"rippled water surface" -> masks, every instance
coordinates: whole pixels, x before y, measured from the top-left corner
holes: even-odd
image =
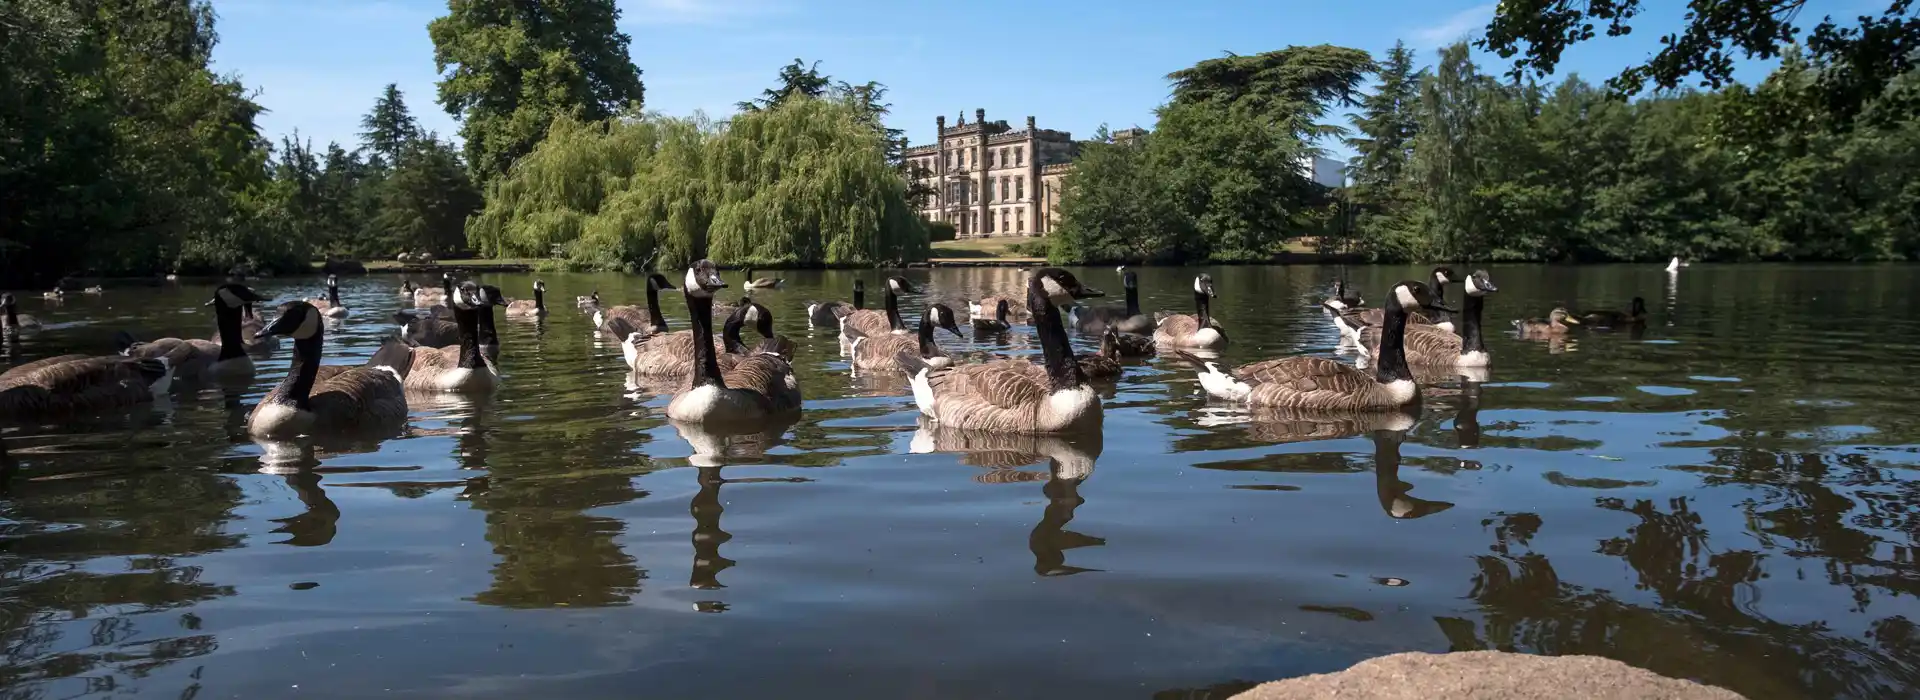
[[[416,403],[405,433],[389,439],[272,452],[245,436],[244,413],[286,372],[287,350],[273,356],[246,392],[182,394],[151,409],[74,425],[10,425],[3,437],[19,469],[0,497],[0,695],[57,699],[128,693],[168,697],[1223,697],[1253,681],[1331,670],[1391,651],[1491,649],[1605,656],[1765,698],[1910,697],[1919,681],[1919,418],[1909,366],[1920,340],[1912,267],[1694,266],[1672,280],[1657,267],[1491,267],[1501,292],[1488,303],[1495,365],[1484,381],[1436,376],[1414,421],[1258,420],[1203,399],[1190,370],[1166,359],[1139,363],[1103,390],[1107,417],[1102,437],[1040,439],[922,430],[898,377],[852,378],[830,335],[808,333],[804,300],[845,297],[856,276],[878,293],[879,272],[788,272],[786,289],[756,293],[795,339],[807,407],[799,423],[732,439],[685,433],[664,421],[665,398],[630,392],[616,346],[595,339],[572,298],[596,289],[611,302],[642,299],[640,277],[545,274],[555,312],[543,323],[502,320],[504,385],[493,397]],[[1336,272],[1333,268],[1213,268],[1232,361],[1336,350],[1337,335],[1316,306]],[[211,334],[207,286],[181,285],[22,305],[50,326],[7,345],[12,363],[73,351],[106,353],[120,328],[146,336]],[[393,330],[397,275],[345,280],[350,317],[327,331],[328,362],[356,362]],[[1585,330],[1553,344],[1515,339],[1504,322],[1566,306],[1622,309],[1637,294],[1653,309],[1643,332]],[[902,300],[909,320],[928,302],[1022,289],[1017,270],[903,271],[927,293]],[[1145,306],[1187,311],[1192,270],[1141,270]],[[940,338],[955,354],[1038,354],[1031,329],[1018,325],[1009,338]],[[1375,297],[1416,268],[1354,268],[1355,286]],[[283,300],[316,292],[316,279],[258,281],[257,291]],[[532,275],[487,275],[510,294],[529,294]],[[1082,280],[1119,294],[1112,269],[1085,269]],[[682,300],[663,301],[674,326],[686,327]]]

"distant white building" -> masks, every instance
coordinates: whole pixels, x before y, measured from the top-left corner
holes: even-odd
[[[1304,174],[1316,183],[1329,188],[1336,188],[1345,186],[1345,164],[1340,161],[1317,156],[1301,156],[1298,161],[1299,166]]]

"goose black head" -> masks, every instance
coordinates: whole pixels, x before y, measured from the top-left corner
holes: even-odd
[[[1452,312],[1457,310],[1437,301],[1426,284],[1416,281],[1403,281],[1393,288],[1393,299],[1402,309],[1411,310],[1423,308]]]
[[[537,279],[532,287],[537,291],[543,293],[547,290],[543,280],[539,280]]]
[[[929,320],[937,327],[947,329],[955,335],[964,337],[958,327],[956,321],[956,316],[953,310],[945,304],[938,303],[928,306],[927,312]],[[1003,299],[1000,304],[1006,304]]]
[[[226,308],[238,309],[252,303],[257,303],[265,301],[246,285],[237,283],[225,283],[216,288],[212,296],[205,305],[210,306],[218,304]]]
[[[336,274],[329,274],[326,279],[326,284],[329,288],[338,287],[338,282]]]
[[[728,286],[720,276],[718,266],[710,260],[702,259],[694,263],[687,269],[685,277],[685,293],[692,296],[706,297],[711,298],[715,292]]]
[[[1485,270],[1477,270],[1463,280],[1465,293],[1472,296],[1481,296],[1499,291]]]
[[[1460,281],[1461,279],[1450,267],[1443,266],[1435,268],[1432,272],[1433,283],[1437,286],[1442,286]]]
[[[919,293],[917,289],[903,277],[894,276],[888,278],[887,282],[891,291],[896,294],[908,294]]]
[[[737,322],[743,327],[750,326],[763,337],[768,338],[774,337],[772,313],[768,308],[744,296],[729,318],[729,323]]]
[[[5,293],[0,293],[0,307],[11,307],[16,305],[16,301],[14,295],[10,292]]]
[[[1065,306],[1075,299],[1098,297],[1104,296],[1104,292],[1081,283],[1072,273],[1058,267],[1047,267],[1034,272],[1034,278],[1039,282],[1051,305],[1058,306]]]
[[[284,336],[299,340],[314,338],[322,329],[321,316],[314,306],[304,301],[295,301],[281,305],[282,313],[275,321],[255,334],[256,339],[274,336]]]
[[[648,284],[650,288],[657,291],[662,290],[672,290],[677,289],[665,276],[657,272],[648,274]],[[594,296],[597,300],[597,289]]]
[[[1644,298],[1636,296],[1632,300],[1630,309],[1630,313],[1634,315],[1644,315],[1648,312]],[[10,295],[6,303],[11,305]]]
[[[418,287],[410,280],[403,281],[402,293],[413,293]]]
[[[864,292],[865,289],[864,284],[864,280],[856,279],[853,285],[853,289],[857,292]]]
[[[483,297],[483,306],[489,305],[494,306],[508,306],[508,302],[502,290],[496,286],[492,285],[481,285],[480,287]]]
[[[1194,290],[1196,294],[1203,294],[1209,298],[1218,297],[1214,287],[1214,281],[1209,274],[1203,273],[1195,277],[1194,284]]]
[[[1137,289],[1137,274],[1123,265],[1118,268],[1122,272],[1123,289]]]
[[[488,294],[481,286],[469,280],[455,287],[447,301],[448,308],[468,310],[482,308],[492,304]]]

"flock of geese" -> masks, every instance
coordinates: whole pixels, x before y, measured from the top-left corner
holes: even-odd
[[[959,315],[948,303],[929,303],[915,324],[901,317],[900,297],[922,292],[904,277],[886,277],[880,309],[866,309],[865,282],[854,282],[852,301],[807,302],[805,315],[813,328],[837,329],[840,349],[855,373],[902,373],[919,412],[937,427],[1007,434],[1046,435],[1098,429],[1103,419],[1101,399],[1090,382],[1119,376],[1124,358],[1163,354],[1191,364],[1206,395],[1247,407],[1348,413],[1397,410],[1421,400],[1413,367],[1485,368],[1490,362],[1482,325],[1486,297],[1499,291],[1484,269],[1462,277],[1446,266],[1433,270],[1429,281],[1402,281],[1388,289],[1382,306],[1371,307],[1337,280],[1334,295],[1321,303],[1337,330],[1364,358],[1357,364],[1314,355],[1286,356],[1230,367],[1203,356],[1228,346],[1230,333],[1210,311],[1217,294],[1210,274],[1192,279],[1192,313],[1141,310],[1135,272],[1119,267],[1125,302],[1098,306],[1087,301],[1105,295],[1060,267],[1032,270],[1023,295],[963,300],[975,331],[999,334],[1024,318],[1041,347],[1041,362],[1016,357],[963,362],[940,348],[939,331],[962,336]],[[61,355],[16,366],[0,374],[0,419],[48,420],[135,406],[179,384],[247,384],[256,376],[255,360],[276,353],[283,338],[293,345],[289,372],[248,414],[246,428],[256,438],[276,440],[396,428],[407,419],[409,393],[490,393],[500,381],[495,307],[510,319],[543,319],[550,313],[544,281],[534,281],[531,299],[509,300],[498,287],[443,276],[437,289],[404,282],[398,293],[415,308],[394,315],[398,330],[360,365],[321,365],[327,322],[349,315],[331,275],[321,296],[280,303],[270,324],[254,313],[266,300],[237,280],[220,285],[210,294],[216,329],[212,337],[139,340],[123,332],[118,355]],[[715,301],[728,286],[715,262],[701,259],[686,268],[678,284],[659,272],[646,275],[645,305],[602,305],[598,292],[574,300],[598,333],[618,343],[633,382],[669,395],[667,418],[713,429],[750,431],[798,413],[803,403],[790,339],[774,332],[773,311],[748,296],[729,306]],[[1636,297],[1628,310],[1573,314],[1557,307],[1546,318],[1513,321],[1521,337],[1556,337],[1579,325],[1620,327],[1646,323],[1645,300]],[[679,291],[688,309],[689,329],[669,330],[660,302],[665,291]],[[39,324],[17,310],[13,294],[0,294],[0,320],[9,334]],[[1101,338],[1098,353],[1075,355],[1068,329]],[[750,276],[745,290],[780,288],[784,280]],[[1465,294],[1458,308],[1447,305],[1446,288],[1458,284]]]

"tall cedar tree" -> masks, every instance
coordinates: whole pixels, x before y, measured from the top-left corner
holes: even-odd
[[[389,83],[371,110],[362,118],[360,135],[363,147],[369,154],[368,165],[377,170],[384,170],[395,164],[411,142],[419,137],[419,128],[405,103],[403,95],[395,83]]]

